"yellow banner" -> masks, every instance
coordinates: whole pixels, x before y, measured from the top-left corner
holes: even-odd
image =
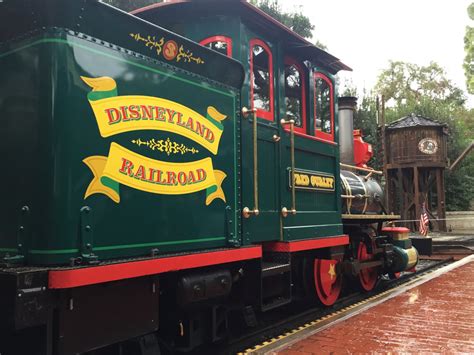
[[[138,130],[159,130],[179,134],[198,143],[214,154],[217,154],[223,128],[221,121],[228,118],[211,105],[207,109],[207,116],[205,117],[192,109],[176,102],[162,98],[137,95],[117,96],[116,81],[109,77],[92,78],[80,77],[93,89],[88,95],[89,102],[96,118],[101,136],[106,137],[126,132]]]
[[[118,187],[113,184],[119,183],[143,191],[159,194],[177,195],[191,193],[207,189],[206,205],[210,204],[214,199],[219,198],[225,201],[225,197],[221,185],[226,176],[225,172],[214,170],[211,158],[207,158],[187,163],[176,163],[154,160],[133,152],[116,143],[112,143],[110,149],[108,157],[94,156],[84,159],[84,163],[89,166],[94,175],[93,180],[86,191],[85,198],[95,193],[101,193],[106,195],[116,202],[120,201]]]
[[[137,130],[160,130],[178,134],[196,142],[204,147],[214,154],[217,154],[219,144],[222,134],[222,129],[205,117],[185,106],[175,102],[161,98],[145,96],[118,96],[90,102],[96,118],[101,136],[107,137],[125,132]],[[213,110],[210,107],[208,111]]]

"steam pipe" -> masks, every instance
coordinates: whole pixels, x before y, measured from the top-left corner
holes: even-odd
[[[344,164],[350,165],[354,165],[354,148],[353,127],[353,123],[354,111],[356,107],[357,103],[357,98],[348,96],[346,97],[339,97],[338,101],[339,113],[339,136],[340,158],[340,162]]]

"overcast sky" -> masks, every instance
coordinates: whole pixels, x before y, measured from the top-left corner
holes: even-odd
[[[427,66],[430,61],[435,61],[445,69],[448,78],[466,92],[465,80],[462,66],[464,55],[464,38],[465,28],[469,23],[467,8],[472,0],[363,0],[359,1],[349,0],[279,0],[280,4],[287,10],[301,9],[304,14],[310,18],[315,27],[313,37],[328,46],[328,51],[353,69],[352,73],[346,74],[359,89],[366,88],[371,90],[381,69],[387,68],[389,60],[399,60]],[[469,106],[474,108],[474,95],[469,97]]]

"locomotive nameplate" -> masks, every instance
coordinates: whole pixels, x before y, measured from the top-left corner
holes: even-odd
[[[294,177],[295,189],[298,190],[321,191],[326,191],[330,192],[335,191],[335,180],[334,175],[322,172],[300,169],[295,169]],[[289,188],[292,188],[291,173],[291,168],[288,169],[289,177]]]

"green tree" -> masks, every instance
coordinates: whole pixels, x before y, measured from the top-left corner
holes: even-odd
[[[309,40],[313,39],[312,32],[315,27],[311,22],[309,18],[300,11],[292,12],[286,12],[282,9],[277,0],[250,0],[251,3],[275,19],[301,36]],[[327,48],[324,44],[316,40],[315,45],[320,48],[326,50]]]
[[[102,2],[107,3],[118,8],[128,12],[136,9],[156,3],[162,2],[162,0],[101,0]]]
[[[370,93],[364,92],[359,101],[358,108],[354,114],[354,129],[359,129],[362,133],[364,141],[371,144],[373,147],[374,153],[372,159],[367,164],[377,170],[381,170],[383,166],[383,157],[381,153],[382,149],[381,141],[380,140],[377,122],[377,106],[376,97]]]
[[[463,67],[465,72],[467,89],[470,94],[474,94],[474,27],[468,26],[467,25],[464,39],[465,51],[466,55],[465,56]],[[468,15],[471,20],[474,20],[474,3],[471,3],[468,8]]]
[[[402,104],[420,104],[426,99],[432,100],[436,103],[447,103],[456,106],[463,105],[466,99],[461,89],[457,88],[446,76],[445,70],[433,61],[427,66],[420,66],[416,64],[408,63],[401,61],[390,61],[389,68],[382,71],[378,78],[375,90],[384,96],[387,101],[393,100],[394,105],[400,108]]]
[[[252,0],[251,3],[272,17],[303,37],[308,38],[308,39],[312,38],[312,30],[314,30],[314,25],[312,25],[308,17],[304,15],[300,12],[294,12],[292,13],[283,11],[281,7],[278,3],[278,1],[266,0]]]

